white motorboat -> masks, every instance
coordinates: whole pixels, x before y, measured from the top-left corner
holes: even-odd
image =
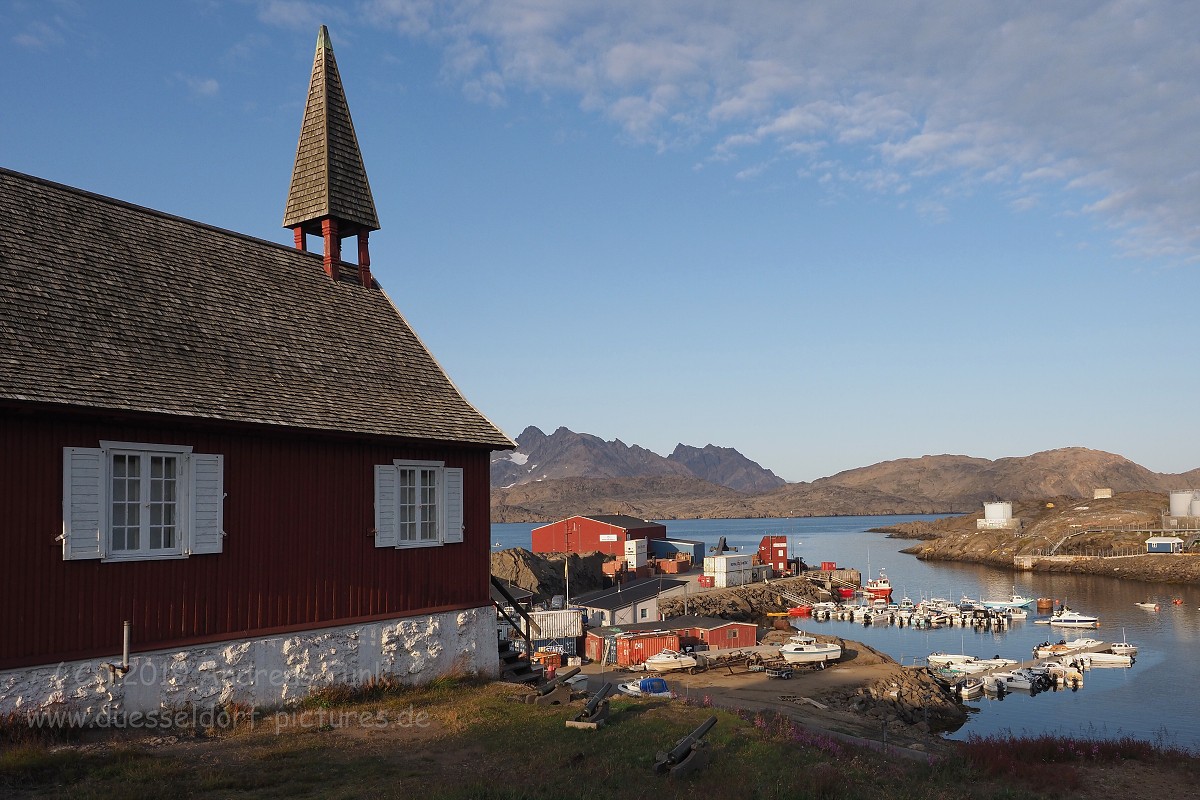
[[[1028,611],[1024,608],[1015,607],[1007,609],[1005,613],[1013,620],[1023,620],[1028,618]]]
[[[1042,691],[1051,687],[1053,680],[1047,672],[1028,669],[1018,669],[1008,672],[996,672],[984,679],[984,690],[990,693],[999,693],[1001,685],[1005,690],[1019,689],[1029,691]]]
[[[627,696],[640,697],[674,698],[675,694],[670,691],[665,680],[661,678],[653,677],[618,684],[616,689]]]
[[[1133,665],[1134,657],[1127,654],[1116,654],[1105,652],[1096,652],[1077,655],[1074,660],[1080,662],[1085,668],[1098,667],[1128,667]]]
[[[1094,628],[1099,626],[1099,617],[1089,615],[1074,611],[1066,606],[1062,607],[1047,619],[1034,621],[1039,624],[1047,624],[1064,627],[1081,627]]]
[[[1139,602],[1135,603],[1136,606],[1145,610],[1156,611],[1160,611],[1160,606],[1158,603],[1151,601],[1147,601],[1143,602]]]
[[[657,654],[647,658],[644,663],[647,670],[657,672],[664,672],[694,668],[697,664],[697,659],[692,654],[681,653],[671,649],[665,649]]]
[[[1121,642],[1115,642],[1110,645],[1109,650],[1110,653],[1121,655],[1136,656],[1138,652],[1138,648],[1136,644],[1130,643],[1123,639]]]
[[[927,659],[927,665],[935,667],[945,667],[955,665],[960,665],[976,661],[977,657],[963,654],[950,654],[939,652],[934,652],[929,655]]]
[[[998,600],[985,600],[981,603],[987,608],[1007,609],[1026,608],[1036,603],[1035,599],[1023,596],[1017,593],[1014,586],[1012,594],[1008,599]]]
[[[813,663],[823,663],[838,660],[842,654],[842,647],[835,643],[825,643],[819,642],[813,637],[802,632],[791,637],[780,649],[780,654],[786,662],[794,664]]]
[[[972,663],[984,669],[1002,669],[1016,666],[1020,663],[1015,659],[1002,658],[997,656],[989,659],[980,659]]]
[[[954,683],[949,687],[952,693],[961,699],[971,699],[980,697],[984,692],[984,679],[976,677],[966,677],[961,680]]]
[[[1104,641],[1084,637],[1071,640],[1061,640],[1057,643],[1044,642],[1033,648],[1033,657],[1038,658],[1061,658],[1076,654],[1089,649],[1102,647]]]

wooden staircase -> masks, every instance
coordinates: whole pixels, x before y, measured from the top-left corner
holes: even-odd
[[[507,639],[499,639],[498,644],[500,667],[500,680],[511,683],[526,684],[535,683],[541,680],[543,674],[542,667],[533,665],[523,653],[513,647],[511,641]]]

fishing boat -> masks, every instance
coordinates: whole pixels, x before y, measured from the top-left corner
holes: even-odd
[[[890,600],[893,589],[883,569],[880,569],[878,578],[868,580],[864,588],[864,592],[873,599],[878,598],[882,598],[886,601]]]
[[[692,654],[681,653],[671,649],[664,649],[657,654],[649,657],[644,662],[647,670],[655,672],[664,672],[694,668],[697,664],[697,659]]]
[[[1136,606],[1145,610],[1156,611],[1160,611],[1160,606],[1157,602],[1149,601],[1135,603]]]
[[[1094,628],[1100,626],[1098,617],[1077,612],[1064,605],[1047,619],[1034,620],[1038,624],[1047,624],[1064,627],[1081,627]]]
[[[838,660],[842,654],[842,647],[835,643],[825,643],[819,642],[813,637],[801,632],[789,638],[787,643],[780,647],[780,655],[786,662],[794,664],[801,663],[821,663]]]

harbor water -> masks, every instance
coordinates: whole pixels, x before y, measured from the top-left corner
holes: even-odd
[[[669,537],[701,541],[712,547],[721,537],[742,552],[755,552],[762,535],[787,535],[791,552],[813,567],[828,562],[862,571],[864,582],[884,568],[893,587],[893,603],[906,596],[917,602],[925,598],[1007,599],[1014,591],[1028,597],[1050,597],[1101,619],[1099,630],[1050,627],[1033,621],[1046,615],[1029,608],[1029,618],[999,632],[957,627],[930,629],[803,619],[804,630],[863,642],[905,664],[920,664],[933,651],[1027,660],[1037,643],[1086,636],[1111,641],[1126,639],[1140,648],[1131,668],[1097,668],[1087,671],[1082,689],[1030,694],[1015,692],[1001,700],[985,698],[966,702],[973,712],[966,726],[947,736],[957,739],[1000,734],[1035,735],[1046,733],[1100,739],[1133,738],[1200,751],[1200,669],[1195,659],[1200,641],[1200,587],[1150,583],[1097,576],[1037,573],[952,562],[924,562],[898,551],[916,543],[867,530],[929,516],[862,516],[784,519],[665,521]],[[493,548],[530,547],[533,524],[492,524]],[[1157,601],[1160,611],[1143,610],[1135,603]]]

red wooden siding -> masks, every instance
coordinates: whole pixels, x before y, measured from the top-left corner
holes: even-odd
[[[144,650],[286,630],[489,605],[489,455],[486,449],[339,440],[247,429],[231,430],[200,424],[189,428],[0,410],[0,668],[120,654],[122,620],[133,620],[133,650]],[[65,446],[97,447],[100,440],[192,445],[194,452],[225,455],[224,552],[173,560],[114,563],[63,560],[58,536],[62,530],[62,459]],[[397,458],[441,461],[464,470],[464,543],[402,551],[374,546],[374,466]]]
[[[628,529],[580,516],[575,516],[533,529],[531,533],[533,552],[574,552],[583,553],[597,551],[624,557],[624,543],[628,540],[647,538],[662,539],[666,537],[666,529],[664,525],[653,523],[644,528]],[[601,536],[615,536],[615,540],[602,541]]]

